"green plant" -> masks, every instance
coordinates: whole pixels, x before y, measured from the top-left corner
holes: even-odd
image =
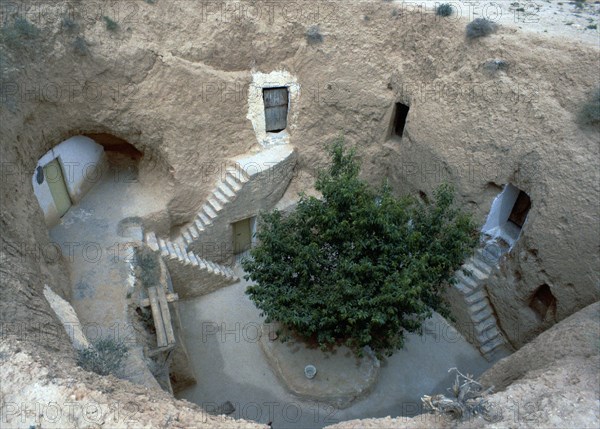
[[[88,54],[89,51],[87,43],[84,37],[82,36],[78,36],[74,39],[73,44],[73,49],[75,54],[80,56],[84,56]]]
[[[448,3],[443,3],[436,8],[436,15],[443,17],[447,17],[451,15],[452,13],[452,6]]]
[[[159,279],[161,274],[160,269],[159,255],[152,251],[146,247],[140,247],[136,249],[136,260],[138,268],[138,276],[143,286],[147,288],[154,286],[159,286]]]
[[[581,107],[578,114],[578,123],[585,125],[600,125],[600,87],[597,87],[588,98]]]
[[[118,28],[118,23],[113,20],[109,17],[107,16],[103,16],[103,20],[104,20],[106,25],[106,29],[110,31],[116,31]]]
[[[494,22],[484,18],[476,18],[466,26],[466,38],[471,39],[487,36],[497,31],[499,25]]]
[[[76,21],[69,17],[64,17],[61,23],[63,28],[69,33],[73,33],[78,30],[79,26]]]
[[[318,25],[313,25],[307,29],[306,34],[307,43],[310,45],[321,43],[323,42],[323,37],[321,33],[320,34],[320,29]]]
[[[127,348],[122,342],[118,342],[111,338],[103,338],[95,341],[86,349],[79,350],[78,355],[78,365],[87,371],[91,371],[103,376],[111,374],[117,376],[122,375],[122,364],[127,354]]]
[[[40,31],[35,25],[31,23],[25,18],[17,17],[13,23],[2,27],[0,31],[1,39],[8,47],[15,49],[22,49],[32,44],[38,38]]]
[[[331,166],[319,175],[316,185],[323,199],[302,196],[295,211],[285,217],[278,211],[261,214],[262,226],[257,235],[259,244],[251,250],[251,258],[241,261],[249,279],[256,281],[246,290],[251,299],[267,318],[267,322],[277,321],[297,335],[324,348],[342,343],[359,352],[366,344],[378,353],[390,353],[403,346],[405,332],[418,332],[424,320],[430,316],[433,310],[449,315],[441,296],[446,283],[453,281],[453,274],[476,244],[478,239],[471,217],[454,207],[452,187],[445,185],[438,187],[433,203],[424,203],[411,196],[396,199],[387,185],[374,189],[358,177],[360,166],[353,150],[347,150],[341,138],[330,148]]]

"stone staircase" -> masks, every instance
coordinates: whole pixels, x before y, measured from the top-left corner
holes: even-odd
[[[217,218],[223,209],[237,198],[238,191],[250,180],[250,176],[241,168],[237,168],[233,171],[229,170],[225,174],[223,179],[218,181],[214,190],[195,217],[193,222],[184,227],[181,233],[175,240],[183,249],[187,249],[188,245],[197,240],[209,228],[213,225],[213,221]]]
[[[510,348],[497,324],[497,320],[485,289],[485,283],[490,274],[497,264],[500,254],[482,249],[478,249],[463,265],[455,274],[457,281],[449,293],[451,306],[457,322],[457,327],[469,341],[476,345],[484,357],[490,361],[494,361],[508,354]]]
[[[174,242],[157,237],[154,232],[147,232],[144,238],[145,243],[153,250],[160,253],[168,267],[175,291],[177,292],[182,299],[190,298],[206,294],[225,286],[235,283],[239,280],[231,268],[213,262],[199,257],[191,251],[184,251],[179,243]]]

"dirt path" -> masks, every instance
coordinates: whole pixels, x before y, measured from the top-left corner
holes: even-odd
[[[128,294],[133,288],[132,262],[135,240],[119,234],[119,223],[122,219],[133,216],[143,216],[152,204],[144,204],[145,195],[148,191],[143,189],[130,173],[134,168],[112,165],[79,203],[73,207],[50,232],[51,239],[60,246],[69,267],[72,291],[72,305],[78,316],[85,334],[90,341],[102,337],[124,341],[130,349],[124,372],[129,380],[141,384],[159,387],[143,362],[142,346],[135,343],[135,334],[128,318]]]

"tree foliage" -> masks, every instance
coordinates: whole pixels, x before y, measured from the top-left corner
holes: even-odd
[[[277,321],[306,340],[315,341],[323,348],[343,344],[359,351],[367,344],[378,353],[390,353],[403,346],[405,332],[417,332],[433,310],[448,315],[442,297],[442,289],[476,244],[477,238],[471,218],[453,205],[453,189],[445,184],[438,188],[433,202],[426,203],[411,197],[395,198],[386,184],[376,190],[359,178],[360,166],[353,150],[348,150],[341,139],[330,148],[332,164],[317,177],[316,188],[323,195],[320,199],[302,195],[296,210],[287,216],[278,211],[262,213],[257,245],[251,252],[251,257],[242,262],[247,278],[256,282],[246,290],[249,296],[269,321]]]

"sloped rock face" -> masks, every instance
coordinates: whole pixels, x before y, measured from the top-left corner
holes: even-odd
[[[20,341],[14,338],[8,338],[0,344],[0,369],[3,375],[0,390],[2,397],[2,426],[8,428],[33,427],[76,428],[97,425],[118,428],[140,427],[211,428],[230,428],[259,429],[267,426],[245,421],[210,415],[199,407],[186,401],[178,401],[159,389],[150,389],[111,377],[101,377],[74,367],[66,368],[64,363],[42,350],[38,352],[27,352]]]
[[[502,329],[512,344],[518,348],[543,330],[599,298],[598,214],[597,129],[577,126],[575,119],[581,102],[597,84],[597,49],[574,43],[528,35],[506,27],[490,37],[474,41],[464,39],[464,20],[441,20],[430,13],[393,12],[395,4],[359,2],[275,5],[261,13],[234,12],[240,8],[204,9],[193,2],[114,2],[107,8],[98,3],[22,1],[3,15],[9,26],[16,16],[26,16],[41,33],[18,44],[2,39],[2,87],[0,105],[2,167],[0,227],[2,231],[0,305],[3,336],[17,334],[25,350],[50,350],[68,366],[74,363],[68,337],[43,296],[43,283],[68,300],[69,280],[61,257],[56,258],[30,183],[37,160],[52,147],[73,135],[106,133],[124,139],[142,152],[139,180],[170,195],[161,233],[190,222],[210,192],[226,160],[260,147],[248,115],[247,87],[252,83],[252,70],[267,73],[279,68],[293,74],[301,88],[294,109],[297,120],[289,125],[289,143],[297,148],[298,161],[292,188],[302,190],[326,161],[325,145],[342,132],[363,159],[363,176],[376,185],[386,178],[397,193],[420,191],[429,195],[443,179],[455,184],[459,203],[473,211],[481,225],[500,186],[509,182],[528,193],[533,204],[519,242],[486,286]],[[546,283],[556,299],[556,311],[541,321],[529,305],[535,290]],[[390,136],[395,102],[411,105],[403,138]],[[483,67],[491,57],[508,61],[511,68],[491,75]],[[305,29],[318,23],[324,41],[307,44]],[[116,32],[106,29],[104,14],[119,22]],[[259,2],[235,2],[253,9]],[[39,327],[57,327],[49,333]]]
[[[483,374],[480,381],[485,386],[494,385],[499,392],[487,397],[499,421],[492,423],[478,417],[469,421],[459,423],[429,414],[420,415],[412,418],[372,419],[345,422],[329,427],[339,429],[381,427],[402,429],[435,427],[482,428],[495,428],[584,427],[597,427],[600,421],[598,402],[600,398],[600,351],[598,351],[600,303],[595,303],[578,312],[541,334],[514,354],[503,359]]]

